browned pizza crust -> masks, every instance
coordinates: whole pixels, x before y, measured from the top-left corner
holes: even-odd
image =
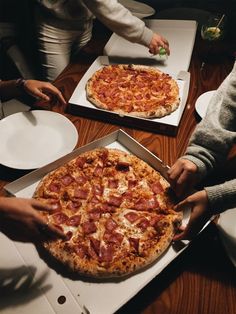
[[[179,90],[178,84],[172,77],[153,67],[138,65],[126,65],[121,64],[117,65],[108,65],[96,71],[86,84],[86,89],[87,99],[97,107],[103,109],[116,112],[121,115],[131,115],[143,118],[159,118],[168,115],[177,109],[180,103]]]
[[[74,272],[91,277],[100,278],[120,277],[129,275],[146,267],[152,263],[167,249],[171,242],[177,226],[182,218],[182,214],[173,211],[173,202],[168,192],[169,184],[158,172],[146,163],[135,156],[117,149],[98,148],[94,150],[86,152],[45,176],[36,189],[34,197],[48,204],[53,205],[54,210],[49,214],[45,214],[49,222],[62,229],[67,236],[67,240],[57,240],[45,242],[44,246],[48,252]]]

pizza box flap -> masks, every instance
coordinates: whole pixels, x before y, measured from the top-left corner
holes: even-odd
[[[15,306],[18,312],[41,314],[42,312],[47,313],[73,313],[108,314],[113,313],[117,310],[136,294],[149,282],[155,277],[188,246],[189,242],[184,240],[179,247],[172,244],[164,254],[154,263],[146,269],[125,279],[120,280],[118,279],[106,281],[102,281],[79,279],[74,279],[64,276],[48,266],[44,259],[39,257],[38,253],[33,244],[25,243],[13,242],[3,235],[0,235],[0,241],[2,250],[11,253],[0,260],[3,269],[8,265],[13,270],[23,267],[30,275],[33,283],[39,283],[37,287],[40,291],[40,295],[39,299],[41,303],[36,306],[33,296],[28,300],[27,305],[20,303]],[[47,173],[75,157],[81,153],[99,147],[117,148],[132,153],[145,161],[159,171],[166,177],[166,173],[168,166],[164,165],[162,161],[122,130],[118,130],[104,137],[82,147],[77,149],[52,163],[34,171],[5,186],[5,190],[12,195],[19,197],[32,197],[35,189],[41,178]],[[66,300],[63,304],[59,304],[59,300],[61,296]],[[188,219],[188,212],[186,212],[184,220]],[[3,309],[2,313],[10,313]],[[12,303],[16,302],[12,297]],[[31,293],[35,293],[33,289]]]
[[[120,57],[129,60],[138,61],[142,64],[149,64],[155,67],[157,67],[164,72],[177,74],[180,70],[188,71],[195,39],[197,28],[197,22],[193,20],[177,20],[145,19],[144,21],[147,26],[155,32],[162,35],[168,40],[170,48],[170,56],[151,55],[148,50],[148,48],[140,44],[132,43],[125,39],[114,33],[112,35],[104,48],[104,55],[112,57]]]
[[[130,136],[124,131],[120,129],[109,134],[82,147],[76,149],[70,153],[62,157],[51,163],[31,172],[16,180],[6,185],[4,188],[9,194],[14,195],[25,188],[32,185],[36,183],[44,176],[51,171],[52,171],[82,153],[99,147],[105,147],[113,144],[114,143],[120,143],[122,149],[128,150],[130,152],[148,163],[161,173],[168,180],[167,174],[168,166],[164,165],[162,161],[156,156],[152,153]]]
[[[102,120],[106,122],[111,121],[112,123],[125,125],[129,127],[136,127],[136,128],[154,132],[165,133],[173,135],[177,132],[177,128],[180,122],[186,103],[188,95],[190,80],[190,73],[186,71],[181,70],[176,74],[169,73],[176,81],[179,87],[180,99],[180,106],[171,114],[161,118],[147,119],[133,116],[128,114],[124,115],[98,108],[89,101],[87,99],[85,90],[87,81],[93,74],[96,71],[105,65],[112,64],[116,64],[122,62],[120,58],[104,56],[99,56],[93,63],[81,79],[74,91],[69,101],[69,110],[72,114],[83,115],[90,118],[94,118]]]

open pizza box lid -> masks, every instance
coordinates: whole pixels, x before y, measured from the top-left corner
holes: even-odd
[[[144,21],[147,27],[148,27],[155,32],[163,36],[168,40],[171,54],[168,56],[151,55],[148,50],[148,48],[140,44],[132,43],[114,33],[112,35],[104,48],[104,55],[114,58],[120,59],[120,61],[138,64],[138,63],[150,65],[158,68],[165,73],[169,73],[175,76],[181,71],[188,71],[191,59],[197,28],[197,22],[193,20],[172,20],[146,19]]]
[[[0,303],[1,313],[10,313],[14,310],[18,313],[30,314],[53,313],[61,313],[108,314],[113,313],[117,310],[136,294],[155,277],[188,246],[189,242],[185,241],[178,245],[172,244],[158,260],[146,269],[125,279],[120,280],[118,279],[106,281],[104,280],[92,280],[70,278],[52,267],[44,258],[40,258],[39,254],[34,245],[27,243],[13,242],[0,232],[0,238],[1,250],[6,253],[1,256],[0,263],[4,278],[9,281],[18,278],[19,283],[23,280],[28,282],[29,289],[24,289],[17,294],[14,290],[14,296],[9,293],[9,297],[1,298]],[[44,175],[83,152],[99,147],[117,148],[131,153],[144,160],[160,172],[165,178],[168,167],[159,159],[122,130],[118,130],[102,138],[75,150],[61,158],[43,167],[32,172],[5,186],[5,190],[12,195],[19,197],[32,197],[35,189],[38,183]],[[184,216],[184,222],[188,219],[189,214],[187,211]],[[61,297],[65,302],[60,304]]]

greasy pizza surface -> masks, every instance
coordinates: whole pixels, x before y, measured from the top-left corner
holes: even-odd
[[[124,276],[141,269],[154,261],[164,252],[171,242],[177,225],[180,222],[182,215],[172,210],[173,205],[168,192],[169,184],[160,174],[146,163],[135,156],[120,150],[101,148],[84,153],[45,176],[36,189],[34,197],[53,206],[53,211],[49,214],[41,213],[47,216],[48,221],[62,229],[67,236],[67,240],[55,240],[44,243],[44,247],[58,260],[69,267],[71,271],[94,277],[111,277]]]
[[[86,87],[87,99],[99,108],[115,112],[119,114],[124,114],[133,115],[138,117],[149,118],[162,117],[171,113],[177,109],[180,103],[179,94],[179,89],[177,83],[170,75],[166,74],[155,68],[146,66],[136,65],[109,65],[102,68],[95,72],[92,77],[88,80]]]

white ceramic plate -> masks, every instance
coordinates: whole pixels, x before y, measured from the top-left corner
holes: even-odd
[[[221,214],[217,225],[219,230],[221,239],[224,246],[229,257],[234,265],[235,267],[236,265],[236,223],[235,225],[236,217],[236,209],[231,209]]]
[[[209,91],[204,93],[198,97],[195,104],[195,108],[197,112],[201,118],[205,117],[205,116],[207,109],[209,103],[211,99],[215,92],[215,90],[211,91]]]
[[[128,9],[134,15],[139,18],[144,18],[152,15],[155,14],[155,10],[153,8],[146,4],[139,2],[131,0],[119,0],[118,2]]]
[[[0,141],[1,145],[0,152],[0,162],[2,165],[17,169],[33,169],[41,167],[55,160],[72,151],[76,145],[78,140],[78,133],[73,123],[63,115],[54,112],[41,110],[35,110],[33,111],[15,113],[5,118],[0,121]]]

